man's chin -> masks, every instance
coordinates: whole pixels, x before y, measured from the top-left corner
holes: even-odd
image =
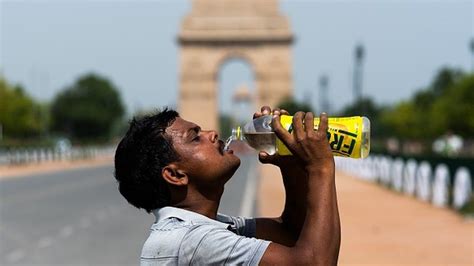
[[[231,178],[235,173],[239,167],[241,163],[241,162],[240,158],[234,155],[230,155],[233,156],[227,160],[229,160],[228,163],[229,163],[228,166],[227,176],[228,176],[227,180]]]
[[[234,174],[235,172],[239,167],[241,163],[241,161],[239,157],[235,155],[232,154],[231,157],[232,157],[231,161],[232,159],[232,164],[233,164],[235,169],[234,170]]]
[[[237,161],[238,161],[240,165],[240,158],[235,154],[234,154],[233,150],[227,150],[229,151],[224,151],[222,154],[222,155],[226,160]]]

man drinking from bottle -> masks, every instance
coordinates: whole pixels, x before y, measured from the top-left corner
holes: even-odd
[[[217,213],[224,186],[240,165],[240,160],[231,150],[224,151],[224,144],[215,131],[202,129],[194,123],[181,118],[177,112],[166,109],[156,114],[133,120],[128,131],[118,146],[115,157],[115,176],[118,182],[120,193],[133,205],[155,215],[156,220],[142,250],[141,265],[221,264],[268,265],[280,264],[285,265],[337,265],[340,242],[340,227],[335,184],[335,170],[334,161],[327,138],[327,114],[321,114],[319,130],[313,131],[314,117],[312,113],[297,112],[293,118],[294,129],[291,134],[282,128],[279,116],[287,112],[278,109],[272,110],[268,107],[263,107],[254,117],[273,113],[272,125],[278,138],[289,148],[293,156],[282,157],[261,152],[259,158],[261,162],[275,164],[280,168],[286,193],[285,205],[280,217],[270,218],[247,218],[222,215]]]

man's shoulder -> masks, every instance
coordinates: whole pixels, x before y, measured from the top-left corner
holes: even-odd
[[[155,224],[152,225],[150,235],[144,245],[142,252],[142,265],[191,264],[257,264],[269,242],[252,238],[254,229],[253,219],[246,219],[242,217],[234,217],[219,214],[215,219],[211,219],[200,214],[176,208],[164,208],[153,211],[157,219]]]
[[[224,228],[220,226],[216,226],[215,224],[198,221],[181,220],[180,218],[171,217],[155,223],[151,226],[150,235],[144,245],[152,245],[156,247],[157,244],[162,244],[167,246],[174,245],[179,245],[181,241],[190,236],[198,235],[203,236],[207,233],[214,231],[222,231],[232,233]]]
[[[156,253],[157,250],[167,249],[178,250],[180,244],[186,236],[188,239],[190,234],[192,236],[199,235],[203,235],[208,232],[216,230],[226,230],[221,226],[216,226],[216,224],[205,221],[186,220],[175,217],[168,217],[155,222],[150,229],[150,234],[144,245],[144,250],[149,250]]]
[[[166,218],[155,222],[151,227],[151,232],[155,232],[179,230],[184,230],[192,226],[192,221],[187,220],[183,220],[176,217],[168,217]]]
[[[158,256],[177,256],[177,249],[181,240],[192,225],[184,221],[180,220],[176,218],[169,218],[162,221],[156,223],[152,225],[150,230],[150,234],[144,244],[142,251],[142,258],[155,258]]]
[[[141,257],[142,259],[154,259],[177,258],[182,248],[182,243],[184,242],[188,243],[199,242],[197,238],[201,238],[211,232],[218,230],[225,230],[212,224],[181,220],[177,218],[171,217],[153,224],[150,230],[150,234],[143,246]]]

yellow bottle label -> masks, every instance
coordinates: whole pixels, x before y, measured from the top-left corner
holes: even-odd
[[[357,116],[353,117],[344,117],[328,118],[328,130],[327,135],[332,152],[336,156],[356,158],[361,158],[362,131],[363,123],[361,116]],[[291,116],[282,115],[280,120],[283,127],[292,134],[293,131],[293,125],[292,121],[293,117]],[[276,143],[277,153],[281,155],[292,155],[288,148],[284,145],[282,141],[277,138]],[[314,118],[314,129],[317,130],[319,123],[319,118]]]

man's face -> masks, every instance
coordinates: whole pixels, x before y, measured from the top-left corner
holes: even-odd
[[[240,164],[240,159],[234,155],[232,151],[223,151],[224,145],[223,141],[218,139],[217,131],[209,131],[203,130],[197,125],[181,118],[177,117],[173,123],[165,131],[172,139],[173,146],[181,158],[179,165],[188,175],[190,183],[198,185],[224,184],[236,171]]]

